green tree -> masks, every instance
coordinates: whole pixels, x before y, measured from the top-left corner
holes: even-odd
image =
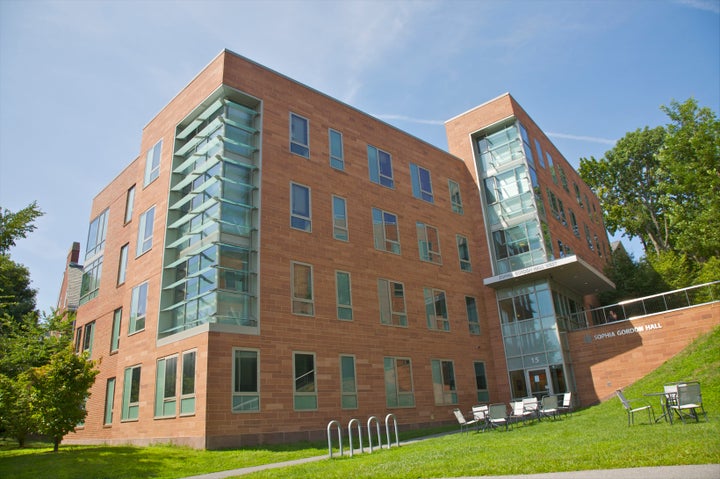
[[[90,394],[89,390],[99,372],[94,366],[94,362],[86,359],[85,355],[76,355],[69,346],[54,354],[46,365],[33,369],[31,374],[33,387],[30,404],[33,420],[38,427],[38,432],[52,438],[55,452],[57,452],[62,438],[69,432],[73,431],[78,424],[83,422],[87,414],[85,404]]]
[[[651,295],[669,289],[667,285],[646,258],[637,261],[622,248],[617,248],[612,254],[612,260],[605,269],[605,274],[615,285],[617,289],[600,294],[600,300],[602,304],[613,304],[624,300]]]
[[[28,233],[33,232],[36,228],[34,221],[44,214],[38,207],[37,202],[34,202],[15,213],[7,209],[0,207],[0,254],[6,254],[12,246],[15,246],[17,239],[26,237]]]
[[[10,378],[0,373],[0,429],[5,431],[6,436],[15,438],[18,441],[19,447],[24,447],[26,438],[30,433],[36,431],[34,420],[31,413],[31,409],[32,385],[29,374],[26,372],[15,378]]]

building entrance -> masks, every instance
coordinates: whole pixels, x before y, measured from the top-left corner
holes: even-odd
[[[548,382],[549,374],[548,368],[546,367],[526,371],[526,383],[529,385],[530,395],[535,397],[539,400],[544,396],[553,394],[551,383]]]

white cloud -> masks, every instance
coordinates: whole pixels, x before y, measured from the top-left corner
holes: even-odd
[[[552,132],[546,132],[547,137],[556,138],[589,142],[599,143],[603,144],[614,145],[617,140],[598,137],[586,136]]]
[[[677,3],[696,9],[706,11],[717,14],[720,14],[720,1],[716,0],[676,0]]]
[[[423,119],[409,117],[407,116],[391,114],[378,114],[373,116],[384,121],[397,121],[413,123],[421,124],[434,125],[444,125],[445,121],[441,120]]]

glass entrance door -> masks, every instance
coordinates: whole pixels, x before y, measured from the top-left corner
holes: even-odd
[[[548,382],[549,374],[548,367],[536,369],[527,370],[527,383],[529,387],[531,395],[539,399],[543,396],[552,394],[552,385]]]

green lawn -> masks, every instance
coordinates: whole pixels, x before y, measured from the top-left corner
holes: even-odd
[[[509,432],[491,431],[483,433],[451,434],[374,452],[320,461],[292,467],[264,471],[246,477],[322,477],[326,478],[367,477],[408,478],[503,474],[522,474],[576,470],[686,464],[720,463],[720,327],[701,338],[682,353],[625,391],[628,398],[639,398],[644,392],[661,391],[664,383],[681,379],[694,379],[701,382],[709,422],[670,425],[664,422],[650,425],[640,415],[635,426],[628,428],[625,413],[617,399],[576,412],[572,416],[556,421],[547,420],[518,426]],[[59,453],[52,453],[49,445],[43,444],[20,450],[11,443],[0,445],[0,477],[27,478],[177,478],[223,470],[327,454],[327,444],[307,444],[222,451],[201,451],[171,446],[139,447],[61,446]],[[655,410],[659,413],[658,398],[650,398]]]

